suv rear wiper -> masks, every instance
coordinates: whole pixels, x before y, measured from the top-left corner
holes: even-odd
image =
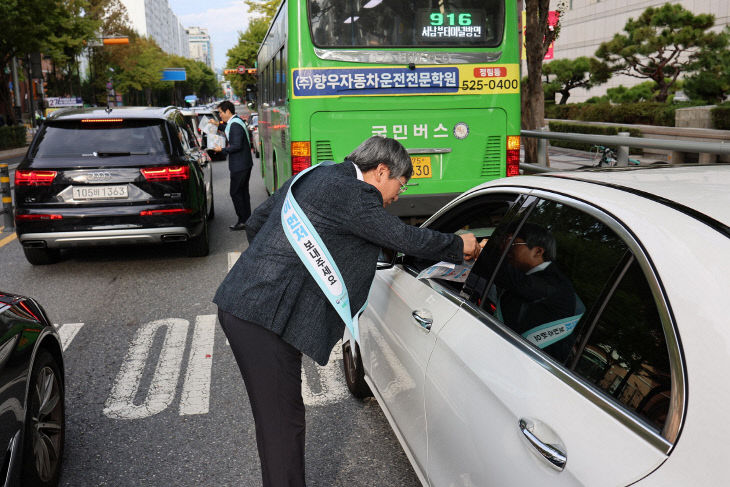
[[[137,152],[133,151],[117,152],[106,151],[104,152],[95,152],[94,154],[98,157],[108,157],[119,156],[140,155],[148,155],[150,152]]]

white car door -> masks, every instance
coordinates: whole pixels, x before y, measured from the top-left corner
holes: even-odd
[[[405,449],[419,470],[425,468],[427,447],[423,389],[426,366],[435,342],[435,337],[439,330],[457,312],[458,304],[439,293],[439,285],[415,279],[414,273],[404,269],[400,264],[395,267],[377,272],[369,297],[369,304],[359,321],[362,359],[377,397]]]
[[[561,265],[586,308],[573,334],[560,340],[571,344],[569,356],[558,356],[553,348],[535,346],[490,313],[494,311],[487,296],[465,302],[454,317],[440,330],[427,369],[425,389],[429,481],[432,486],[515,486],[628,485],[646,476],[664,462],[681,425],[684,392],[678,346],[658,284],[639,245],[613,219],[584,204],[555,195],[554,201],[539,200],[525,220],[548,228],[557,242],[557,260],[550,265]],[[492,251],[505,257],[512,244],[495,242]],[[519,236],[519,228],[512,226],[513,232]]]

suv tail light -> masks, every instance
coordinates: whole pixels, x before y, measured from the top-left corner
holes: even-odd
[[[515,176],[519,175],[520,141],[520,136],[507,136],[506,153],[506,176]]]
[[[291,159],[292,175],[296,175],[311,166],[311,146],[309,141],[291,141]]]
[[[192,209],[183,208],[181,209],[162,209],[148,210],[144,210],[140,212],[140,216],[154,216],[174,214],[188,214],[192,213]]]
[[[180,166],[165,166],[159,167],[141,168],[140,171],[147,181],[168,181],[187,180],[190,176],[189,167],[185,164]]]
[[[57,174],[57,171],[47,171],[25,170],[16,170],[15,175],[15,186],[50,186]]]
[[[19,214],[15,216],[15,221],[29,221],[50,220],[59,220],[63,219],[63,216],[59,214]]]

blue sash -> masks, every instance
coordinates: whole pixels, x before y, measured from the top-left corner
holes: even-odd
[[[231,127],[233,123],[240,125],[243,129],[246,138],[250,147],[251,145],[248,133],[248,130],[243,121],[239,117],[235,116],[228,120],[226,125],[225,130],[226,139],[230,141],[229,133]]]
[[[350,303],[348,293],[340,272],[334,260],[312,224],[294,198],[292,192],[292,188],[299,178],[303,175],[319,166],[328,166],[335,163],[331,161],[327,161],[306,169],[297,175],[291,182],[281,210],[281,221],[284,232],[292,247],[313,278],[344,322],[353,338],[359,343],[358,318],[367,305],[367,301],[354,316],[350,316]]]

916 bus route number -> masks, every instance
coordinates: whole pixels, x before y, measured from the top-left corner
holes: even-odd
[[[491,79],[487,81],[483,80],[464,80],[460,88],[461,90],[470,91],[478,91],[487,88],[491,90],[499,89],[506,90],[512,89],[515,90],[520,86],[517,79],[508,80],[510,79],[498,79],[500,80]]]

